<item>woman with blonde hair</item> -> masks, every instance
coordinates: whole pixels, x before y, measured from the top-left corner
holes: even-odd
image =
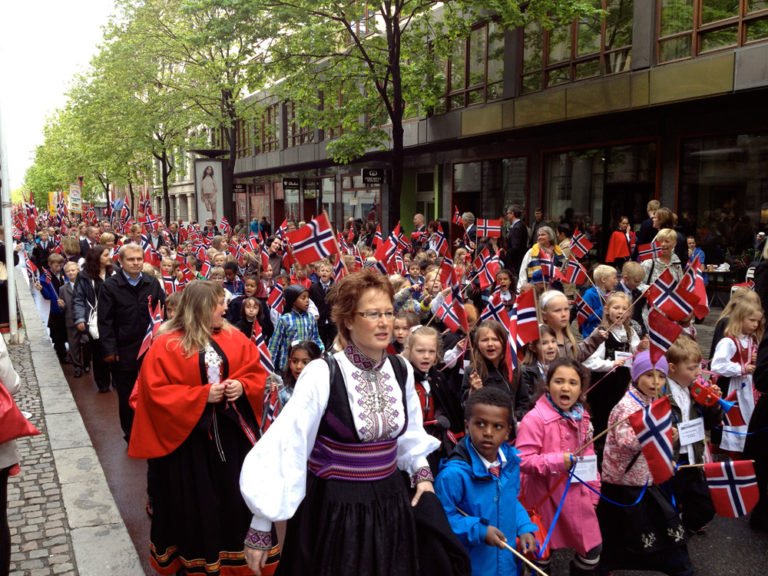
[[[137,400],[135,417],[128,452],[131,457],[148,459],[148,491],[152,505],[150,564],[159,574],[195,574],[204,565],[208,576],[242,574],[247,570],[242,538],[250,523],[250,514],[239,492],[238,482],[242,461],[257,439],[262,412],[266,374],[253,343],[224,320],[224,293],[222,285],[207,281],[194,281],[183,290],[175,316],[163,325],[144,359],[136,386]]]

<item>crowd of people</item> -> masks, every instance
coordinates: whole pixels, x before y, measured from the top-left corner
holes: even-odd
[[[19,243],[35,288],[51,303],[48,327],[59,360],[72,364],[74,378],[91,378],[98,393],[118,392],[120,423],[131,457],[148,459],[146,512],[151,515],[151,564],[159,574],[514,574],[521,567],[512,547],[546,571],[554,550],[572,550],[571,575],[605,574],[622,569],[654,570],[676,576],[694,575],[686,541],[703,533],[715,514],[702,466],[709,462],[754,459],[761,499],[750,517],[753,529],[768,530],[768,456],[765,445],[768,345],[761,346],[765,323],[760,284],[737,289],[719,317],[711,350],[705,356],[696,340],[696,314],[664,318],[677,327],[676,337],[662,346],[653,330],[660,300],[649,297],[665,281],[670,291],[702,270],[703,253],[674,229],[674,214],[654,201],[648,204],[648,220],[635,228],[621,216],[602,262],[586,265],[590,238],[562,223],[554,229],[538,210],[532,228],[525,225],[522,207],[509,206],[496,231],[469,212],[454,215],[448,234],[440,223],[414,214],[412,234],[383,237],[377,223],[351,220],[334,232],[336,249],[309,262],[296,258],[293,242],[305,225],[286,220],[273,232],[265,220],[230,228],[228,221],[165,225],[147,213],[134,222],[66,223],[69,234],[45,221]],[[671,405],[670,457],[677,471],[668,480],[657,483],[630,416],[653,408],[662,397]],[[703,387],[739,407],[741,420],[724,417],[723,401],[702,403],[694,391]],[[0,445],[4,473],[15,463],[6,446]]]

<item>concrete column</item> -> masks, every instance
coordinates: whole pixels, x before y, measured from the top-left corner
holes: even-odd
[[[188,211],[187,220],[191,221],[192,220],[197,220],[197,216],[195,206],[195,194],[187,194],[187,209]]]

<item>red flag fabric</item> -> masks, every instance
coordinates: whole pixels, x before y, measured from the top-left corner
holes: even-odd
[[[652,308],[649,313],[648,319],[650,346],[650,353],[651,359],[654,364],[664,355],[671,345],[679,336],[682,332],[682,327],[678,324],[670,320],[657,310]]]
[[[707,483],[715,510],[719,516],[733,518],[744,516],[750,512],[756,505],[760,496],[752,460],[727,461],[705,464],[704,471]]]
[[[463,226],[463,221],[461,217],[461,214],[457,206],[454,207],[453,223],[459,226]]]
[[[163,321],[163,311],[161,302],[158,300],[153,311],[150,298],[148,298],[148,308],[150,315],[150,323],[148,327],[138,353],[137,358],[141,358],[149,349],[152,342]]]
[[[521,346],[539,339],[539,329],[534,290],[530,289],[522,292],[516,299],[513,308],[516,319],[517,337],[517,342]]]
[[[338,247],[330,224],[325,214],[321,214],[299,229],[291,232],[286,233],[286,240],[292,245],[292,257],[302,265],[307,265],[338,253]]]
[[[508,321],[506,325],[507,332],[506,362],[508,369],[508,382],[514,382],[514,371],[519,367],[518,346],[518,342],[519,338],[517,324],[517,312],[514,307],[508,315]]]
[[[509,323],[509,314],[506,305],[502,300],[500,292],[497,289],[491,296],[480,317],[480,322],[487,320],[494,320],[500,323],[503,327],[507,328]]]
[[[501,236],[502,226],[502,219],[490,219],[476,218],[476,234],[478,238],[490,238],[494,237],[498,238]]]
[[[588,281],[588,276],[583,266],[576,260],[572,258],[569,258],[566,265],[566,270],[564,276],[564,281],[569,284],[580,285],[586,284]]]
[[[282,314],[285,301],[284,298],[284,290],[281,284],[275,283],[270,292],[268,298],[267,303],[269,307],[275,310],[278,314]]]
[[[580,329],[584,322],[588,320],[591,316],[596,315],[594,311],[588,303],[584,301],[581,295],[577,293],[574,299],[574,304],[576,311],[576,317],[578,325]]]
[[[463,331],[465,335],[469,333],[468,322],[465,311],[463,298],[459,287],[454,285],[450,294],[446,296],[442,304],[435,314],[452,332]]]
[[[652,242],[648,244],[642,244],[638,246],[638,261],[642,262],[653,258],[657,257],[658,253],[658,248],[655,243],[656,242]]]
[[[578,259],[582,258],[593,248],[593,243],[583,233],[576,229],[571,239],[570,248],[571,254]]]
[[[709,313],[709,304],[700,264],[698,256],[687,269],[681,281],[681,293],[686,300],[692,304],[694,313],[698,319],[704,319]]]
[[[256,346],[259,353],[262,366],[270,373],[274,373],[275,369],[272,361],[271,356],[262,332],[261,326],[257,320],[253,324],[251,340]]]
[[[442,260],[440,267],[440,279],[442,286],[446,287],[449,285],[454,285],[457,281],[455,277],[454,264],[453,260],[451,258],[447,257]]]
[[[650,305],[660,311],[671,320],[677,321],[681,321],[690,316],[693,312],[693,305],[688,301],[692,296],[674,278],[670,269],[666,269],[647,290],[645,295]]]
[[[400,235],[400,222],[396,226],[392,231],[385,242],[382,242],[377,249],[374,256],[377,261],[383,263],[385,266],[394,255],[399,243],[398,238]]]
[[[477,255],[474,261],[474,265],[479,282],[481,290],[485,290],[494,284],[496,275],[501,267],[497,256],[491,254],[489,249],[486,245]]]
[[[660,484],[671,478],[674,473],[671,406],[667,396],[664,396],[629,416],[629,421],[637,437],[655,484]]]

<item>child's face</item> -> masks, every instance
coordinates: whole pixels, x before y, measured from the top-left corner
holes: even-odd
[[[309,354],[304,349],[297,349],[292,352],[289,359],[289,368],[294,379],[297,379],[305,367],[311,360]]]
[[[76,265],[71,265],[73,266],[66,266],[65,269],[65,273],[67,278],[70,282],[74,282],[76,278],[78,273],[78,269]]]
[[[566,366],[560,366],[554,372],[548,383],[548,389],[553,402],[556,406],[565,411],[569,410],[575,405],[578,400],[582,390],[581,381],[579,374],[574,368]]]
[[[497,286],[504,291],[509,291],[511,284],[511,278],[506,274],[498,274],[496,280]]]
[[[245,316],[248,321],[253,321],[256,317],[258,313],[258,306],[255,302],[251,301],[246,301],[243,311]]]
[[[172,305],[167,305],[166,303],[166,309],[165,307],[167,319],[172,319],[175,315],[176,310],[176,306]]]
[[[224,274],[220,272],[215,272],[217,273],[211,273],[210,278],[210,280],[218,283],[223,284],[225,279]]]
[[[538,345],[539,359],[543,364],[548,364],[554,360],[557,356],[558,349],[556,340],[552,335],[545,333],[540,339]]]
[[[601,288],[602,288],[604,292],[609,292],[613,291],[616,287],[618,282],[618,278],[615,272],[604,278],[601,284]]]
[[[478,332],[478,342],[477,346],[480,353],[485,359],[493,363],[496,363],[500,361],[504,352],[504,346],[493,331],[488,328],[481,328]]]
[[[613,301],[607,311],[607,318],[611,324],[618,324],[623,322],[628,309],[628,303],[623,299],[619,299]]]
[[[169,276],[172,274],[173,270],[173,263],[169,261],[162,261],[161,264],[161,271],[164,276]]]
[[[395,340],[400,344],[404,345],[406,340],[409,333],[409,327],[407,321],[404,319],[395,319],[393,332]]]
[[[62,267],[62,263],[60,262],[54,262],[50,264],[50,269],[53,274],[58,275],[61,271]]]
[[[636,383],[637,388],[645,395],[654,398],[658,397],[666,381],[666,376],[661,372],[657,370],[652,370],[640,376]]]
[[[219,253],[214,256],[213,261],[213,265],[223,267],[226,262],[226,256],[223,254]]]
[[[757,330],[760,324],[761,319],[762,315],[757,313],[753,313],[748,316],[743,320],[742,325],[742,330],[743,334],[748,335],[754,334]]]
[[[568,326],[570,318],[570,308],[566,297],[562,296],[557,296],[550,301],[544,313],[544,319],[547,325],[557,332],[561,332]]]
[[[244,284],[244,291],[245,295],[249,297],[255,295],[257,291],[258,286],[257,282],[253,279],[247,279]]]
[[[415,278],[420,276],[420,266],[415,264],[413,265],[412,265],[408,268],[408,272],[410,276]]]
[[[262,273],[262,277],[267,280],[268,280],[272,279],[273,273],[273,271],[271,265],[267,265],[267,266]]]
[[[669,377],[682,386],[689,386],[693,381],[697,379],[701,373],[700,359],[685,359],[678,363],[669,363]]]
[[[465,420],[465,425],[470,436],[473,446],[482,457],[491,462],[496,462],[499,448],[508,438],[511,430],[509,409],[505,407],[495,406],[484,404],[478,404],[473,407],[469,420]]]
[[[309,295],[306,291],[301,293],[298,297],[294,303],[294,309],[300,312],[306,312],[309,306]]]
[[[303,279],[307,277],[307,270],[305,267],[296,265],[294,267],[294,274],[297,279]]]
[[[406,358],[410,361],[413,366],[422,372],[426,373],[437,362],[437,345],[436,338],[432,336],[416,336],[411,339],[411,343],[407,351]]]
[[[229,282],[234,282],[236,278],[236,272],[233,270],[229,269],[225,269],[225,272],[224,272],[226,280]]]
[[[326,266],[320,266],[317,271],[317,274],[321,282],[326,283],[330,280],[331,276],[331,271],[330,267]]]

